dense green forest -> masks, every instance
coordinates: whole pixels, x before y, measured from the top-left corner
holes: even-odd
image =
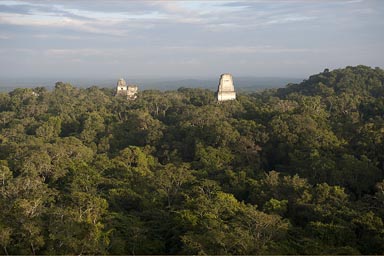
[[[384,254],[384,70],[358,66],[319,73],[298,84],[290,84],[283,88],[248,94],[239,94],[237,100],[218,104],[211,90],[181,88],[176,91],[143,90],[133,102],[113,95],[115,90],[93,87],[84,90],[59,81],[51,92],[44,88],[16,89],[9,93],[0,93],[0,254]]]

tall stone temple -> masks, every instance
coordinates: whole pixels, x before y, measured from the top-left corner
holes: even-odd
[[[127,85],[126,81],[122,78],[118,80],[116,90],[116,96],[123,96],[127,97],[127,99],[133,100],[137,98],[138,86],[136,85]]]
[[[231,74],[222,74],[219,82],[217,94],[217,99],[220,103],[220,101],[235,100],[236,98],[236,94],[233,83],[233,79]]]

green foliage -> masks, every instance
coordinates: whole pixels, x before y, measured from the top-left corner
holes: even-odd
[[[320,72],[299,84],[291,84],[284,88],[249,94],[239,94],[237,100],[217,104],[211,90],[182,88],[176,91],[141,91],[135,101],[113,96],[113,90],[96,88],[81,89],[59,81],[51,92],[43,88],[19,89],[0,95],[0,254],[267,254],[384,254],[384,71],[363,66]]]
[[[47,122],[43,123],[40,127],[36,129],[36,136],[39,137],[46,139],[44,140],[49,140],[58,136],[60,136],[59,135],[61,131],[61,119],[57,117],[50,117]]]

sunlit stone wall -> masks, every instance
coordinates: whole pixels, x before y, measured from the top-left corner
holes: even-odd
[[[232,74],[222,74],[219,82],[217,94],[217,100],[220,101],[232,100],[236,99],[236,93],[234,89]]]

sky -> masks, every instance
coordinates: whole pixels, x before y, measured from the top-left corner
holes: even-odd
[[[276,77],[305,77],[322,71],[326,68],[332,69],[362,64],[374,67],[384,67],[384,0],[258,0],[248,1],[238,0],[216,1],[116,0],[0,0],[0,77],[13,78],[37,77],[41,78],[70,77],[115,78],[132,76],[151,77],[205,77],[218,76],[223,73],[231,73],[235,76]]]

